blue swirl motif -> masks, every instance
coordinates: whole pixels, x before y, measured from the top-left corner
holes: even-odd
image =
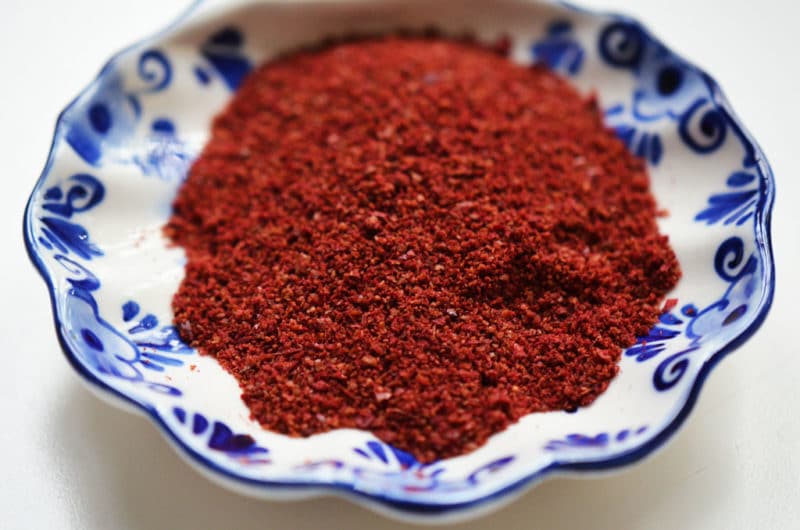
[[[728,192],[711,195],[707,207],[695,216],[696,221],[712,225],[717,223],[742,225],[754,217],[760,194],[759,183],[750,170],[756,163],[754,149],[725,108],[714,101],[702,73],[681,60],[652,38],[636,23],[617,19],[605,26],[599,34],[598,50],[601,58],[611,67],[628,70],[636,77],[637,85],[630,102],[614,104],[606,110],[606,119],[615,129],[618,135],[634,153],[645,158],[654,166],[662,159],[664,149],[659,134],[649,129],[650,124],[666,119],[676,123],[678,135],[684,145],[698,155],[706,155],[719,149],[731,134],[737,137],[744,149],[742,164],[727,179]],[[754,253],[744,258],[744,242],[738,238],[729,238],[716,250],[715,271],[729,285],[722,297],[702,310],[691,304],[684,305],[679,314],[667,312],[660,317],[660,321],[646,336],[638,338],[637,344],[625,351],[625,355],[643,363],[658,356],[667,349],[668,342],[680,337],[689,339],[686,347],[662,360],[653,374],[653,385],[660,392],[675,386],[689,368],[692,352],[697,351],[704,336],[741,318],[747,312],[747,302],[754,291],[758,263]],[[733,274],[728,268],[742,266]]]
[[[590,435],[575,433],[568,434],[561,439],[554,439],[547,442],[544,447],[545,451],[556,452],[562,452],[568,450],[605,448],[617,443],[622,443],[632,438],[640,436],[647,431],[648,426],[642,426],[636,429],[623,429],[616,433],[601,432],[595,435]]]
[[[585,53],[582,47],[571,32],[573,28],[571,22],[564,20],[556,20],[547,26],[546,36],[531,46],[531,51],[536,62],[544,64],[553,70],[566,75],[578,75],[583,65]]]
[[[305,463],[294,468],[299,472],[313,472],[322,468],[331,469],[348,477],[353,477],[360,487],[388,492],[407,493],[420,493],[429,491],[446,492],[457,492],[473,488],[494,474],[502,470],[514,460],[515,456],[507,456],[495,459],[478,467],[463,479],[448,479],[442,475],[447,469],[437,461],[427,464],[423,464],[416,460],[413,455],[382,442],[373,440],[368,442],[362,447],[353,448],[353,452],[364,460],[365,465],[351,465],[337,459],[319,460]]]
[[[243,52],[244,42],[244,34],[237,28],[228,25],[213,34],[202,44],[200,52],[211,68],[231,91],[235,91],[252,68],[252,64]],[[212,81],[212,76],[207,69],[202,66],[196,66],[194,72],[197,79],[201,85],[207,85]]]
[[[732,324],[740,319],[747,313],[748,303],[756,289],[759,264],[755,252],[746,255],[744,242],[739,237],[731,237],[721,244],[715,256],[714,267],[718,275],[729,284],[724,294],[719,300],[700,310],[691,305],[683,308],[684,314],[694,315],[688,323],[685,332],[686,337],[690,339],[689,347],[666,358],[658,366],[653,377],[653,384],[657,390],[664,391],[673,387],[682,377],[689,367],[690,359],[689,354],[698,349],[704,336]]]
[[[679,59],[651,37],[637,24],[627,21],[613,21],[600,32],[598,48],[601,58],[610,66],[629,70],[636,76],[637,84],[631,103],[612,105],[606,112],[606,118],[615,128],[618,134],[636,154],[646,157],[655,166],[663,154],[663,148],[657,134],[647,131],[648,124],[665,119],[676,123],[678,136],[686,147],[699,156],[715,152],[733,135],[742,145],[744,155],[740,166],[731,173],[726,181],[727,191],[710,196],[706,207],[695,216],[694,220],[709,225],[742,225],[753,220],[762,193],[761,184],[752,171],[757,162],[754,148],[724,106],[717,103],[703,73]],[[735,236],[724,241],[718,248],[714,263],[716,272],[729,286],[719,299],[701,310],[693,304],[684,304],[679,314],[665,313],[652,331],[624,353],[642,363],[666,351],[668,342],[681,336],[688,340],[686,347],[661,360],[653,375],[653,385],[660,392],[674,387],[687,371],[691,362],[691,353],[699,349],[703,337],[735,322],[747,312],[750,297],[754,293],[759,265],[755,252],[745,257],[744,242]]]
[[[178,421],[180,425],[192,435],[198,437],[204,437],[207,448],[224,454],[231,458],[236,459],[240,464],[257,465],[270,464],[271,460],[265,456],[270,452],[267,448],[258,445],[250,435],[234,433],[228,425],[220,421],[211,422],[201,413],[188,414],[185,409],[175,406],[172,410],[173,415]]]
[[[97,168],[111,157],[114,162],[136,164],[145,175],[155,175],[170,179],[181,178],[185,173],[191,158],[183,142],[177,139],[175,128],[171,121],[163,117],[154,119],[151,125],[144,154],[132,154],[127,150],[114,148],[127,144],[143,118],[142,96],[161,92],[169,87],[173,76],[171,65],[163,51],[149,48],[139,56],[136,71],[138,79],[126,80],[109,65],[100,77],[91,99],[91,104],[76,106],[68,118],[69,126],[66,136],[66,141],[82,159]]]
[[[66,297],[60,303],[60,313],[68,317],[69,326],[64,326],[63,339],[83,364],[101,374],[142,384],[154,391],[175,396],[182,395],[177,388],[148,380],[144,375],[143,368],[162,371],[164,365],[173,366],[183,364],[173,356],[193,353],[191,349],[181,342],[173,326],[158,327],[158,319],[153,315],[147,315],[129,329],[126,336],[118,331],[100,315],[94,293],[100,289],[101,283],[97,276],[78,260],[88,262],[104,254],[91,240],[88,231],[80,224],[74,222],[73,217],[91,210],[101,203],[105,196],[105,187],[96,177],[85,173],[77,173],[62,182],[50,187],[42,193],[41,210],[46,213],[38,218],[40,234],[37,239],[38,243],[53,254],[53,258],[68,274],[65,279]],[[138,304],[129,301],[123,308],[123,319],[130,322],[138,313]]]
[[[702,73],[686,63],[648,35],[638,24],[628,21],[613,21],[603,28],[599,35],[598,50],[603,62],[615,68],[629,70],[636,78],[637,85],[630,102],[611,105],[606,111],[606,119],[632,152],[647,159],[653,165],[658,165],[663,156],[664,147],[659,134],[651,125],[667,119],[678,123],[679,136],[685,145],[698,154],[706,154],[714,151],[722,145],[731,129],[738,135],[744,146],[748,144],[725,111],[711,99]]]
[[[717,250],[714,260],[714,267],[717,275],[729,285],[720,299],[699,310],[694,304],[687,304],[682,307],[678,316],[669,311],[661,315],[659,322],[646,336],[637,338],[637,344],[625,350],[624,356],[633,357],[638,362],[645,362],[658,356],[667,349],[667,343],[679,337],[685,337],[689,341],[685,347],[663,359],[657,367],[653,375],[653,384],[657,391],[665,391],[674,387],[686,372],[691,362],[690,354],[700,348],[703,338],[710,333],[714,333],[732,324],[745,315],[748,309],[748,301],[756,290],[759,265],[755,252],[746,255],[744,242],[739,237],[731,237],[724,241]]]

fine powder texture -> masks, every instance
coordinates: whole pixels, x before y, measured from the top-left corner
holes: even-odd
[[[267,429],[300,437],[339,428],[361,428],[426,462],[471,451],[527,413],[589,406],[617,373],[620,354],[657,321],[661,299],[680,277],[676,257],[656,225],[656,208],[645,167],[605,126],[596,103],[544,68],[516,66],[495,51],[471,43],[436,38],[390,36],[341,43],[280,57],[251,73],[224,112],[215,119],[211,138],[178,194],[166,234],[187,253],[186,275],[172,303],[181,338],[218,362],[238,380],[253,417]]]

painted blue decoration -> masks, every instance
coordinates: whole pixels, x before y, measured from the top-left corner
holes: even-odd
[[[96,165],[99,163],[101,152],[99,144],[99,138],[95,135],[105,134],[86,128],[80,124],[70,129],[67,133],[66,139],[75,152],[89,164]]]
[[[711,225],[721,222],[725,225],[735,224],[740,226],[746,223],[755,215],[758,205],[760,192],[759,185],[754,174],[749,171],[734,171],[726,181],[726,185],[734,191],[712,195],[708,200],[708,207],[695,216],[695,220]]]
[[[223,80],[230,90],[236,90],[252,68],[252,64],[243,53],[244,37],[239,29],[232,27],[226,27],[212,35],[202,46],[201,53]],[[198,75],[198,69],[195,73],[202,84],[208,84],[202,80],[207,77],[204,72]]]
[[[142,350],[141,354],[142,363],[149,369],[161,372],[165,371],[167,366],[176,367],[183,365],[183,361],[175,358],[162,355],[155,353],[148,353],[147,350]]]
[[[738,171],[731,174],[727,179],[726,184],[730,187],[736,188],[745,186],[754,182],[756,179],[755,175],[748,172],[742,171]]]
[[[42,238],[50,243],[52,247],[64,254],[74,253],[79,257],[87,260],[104,255],[101,250],[90,240],[87,230],[79,224],[67,221],[73,214],[82,212],[92,209],[104,199],[105,189],[98,179],[88,174],[79,173],[71,176],[67,181],[71,184],[66,194],[62,192],[61,185],[54,185],[46,191],[43,197],[42,209],[52,213],[59,217],[48,215],[40,217]]]
[[[739,268],[745,257],[744,243],[742,239],[738,237],[731,237],[722,243],[719,248],[715,257],[714,263],[714,267],[718,275],[725,280],[729,282],[737,282],[744,276],[750,275],[756,272],[757,262],[755,255],[751,254],[747,259],[743,267]]]
[[[148,314],[135,326],[129,329],[128,332],[130,334],[135,334],[143,332],[152,329],[158,325],[158,320],[156,316],[151,314]]]
[[[159,327],[159,320],[154,314],[147,314],[125,332],[129,339],[138,349],[143,366],[149,370],[157,372],[163,372],[169,367],[178,367],[184,365],[184,357],[194,355],[195,351],[183,342],[174,326],[168,325]],[[141,313],[139,304],[133,301],[129,301],[122,305],[123,319],[126,323],[132,320]]]
[[[164,134],[169,135],[174,135],[176,131],[175,125],[171,120],[164,118],[159,118],[154,121],[152,125],[152,129],[154,133]]]
[[[66,134],[66,141],[81,158],[89,164],[99,167],[106,150],[119,146],[132,136],[136,127],[142,116],[142,96],[159,92],[168,88],[172,79],[172,67],[164,52],[158,49],[149,49],[142,52],[138,59],[136,72],[139,79],[134,88],[126,88],[135,84],[127,82],[110,64],[102,73],[93,96],[93,102],[85,107],[85,111],[79,106],[72,106],[68,115],[71,125]],[[124,158],[117,162],[125,162]]]
[[[45,216],[40,219],[43,225],[47,227],[47,231],[45,233],[53,244],[58,244],[62,251],[69,253],[70,251],[87,260],[93,257],[103,255],[102,251],[95,245],[89,241],[89,236],[87,231],[80,225],[55,217]]]
[[[71,287],[87,292],[96,290],[100,288],[100,281],[93,273],[77,262],[61,254],[54,254],[54,260],[69,274],[67,280]]]
[[[689,367],[690,363],[689,354],[697,350],[697,347],[691,347],[669,356],[659,364],[653,376],[653,383],[656,390],[663,392],[673,388],[685,374]]]
[[[43,195],[43,201],[58,201],[62,198],[63,194],[60,187],[52,187],[45,191]]]
[[[681,334],[681,331],[656,326],[645,336],[637,338],[637,344],[627,349],[624,354],[627,356],[635,357],[636,361],[640,362],[644,362],[657,355],[666,349],[664,342],[669,340]],[[678,326],[682,321],[675,319]]]
[[[738,300],[749,300],[752,294],[753,281],[759,270],[759,263],[754,251],[748,255],[741,237],[730,237],[719,246],[714,259],[714,269],[719,277],[729,285],[720,299],[699,311],[692,303],[683,307],[682,314],[687,317],[683,334],[689,341],[688,346],[664,359],[658,366],[653,376],[654,387],[659,391],[667,391],[674,387],[686,373],[691,363],[691,353],[699,350],[706,335],[737,321],[745,315],[748,309],[748,304],[734,303]]]
[[[152,49],[146,51],[140,56],[138,64],[138,71],[140,78],[148,83],[148,85],[144,92],[157,92],[163,90],[170,84],[172,77],[172,68],[164,53],[159,50]]]
[[[699,153],[709,153],[721,146],[725,140],[727,129],[726,118],[717,107],[705,98],[701,98],[692,104],[681,117],[678,131],[681,138],[687,146]]]
[[[544,446],[545,451],[556,452],[578,449],[582,450],[587,449],[605,449],[611,444],[624,442],[632,437],[639,436],[648,430],[647,426],[642,426],[634,430],[628,429],[624,429],[616,433],[616,435],[606,432],[602,432],[595,435],[590,435],[575,433],[567,434],[563,439],[551,440]]]
[[[388,460],[386,454],[383,449],[383,444],[375,441],[368,441],[367,445],[373,454],[379,458],[383,463],[388,463]]]
[[[91,292],[84,289],[74,288],[69,290],[66,302],[70,308],[71,314],[81,332],[76,337],[65,337],[69,344],[79,345],[80,359],[89,366],[103,374],[136,383],[143,383],[147,382],[141,371],[140,355],[138,349],[126,339],[99,315],[98,306]]]
[[[163,180],[182,181],[188,171],[192,158],[188,153],[183,141],[178,138],[175,123],[167,118],[157,118],[151,123],[150,148],[145,155],[135,155],[132,160],[139,168],[144,176],[157,176]]]
[[[106,134],[112,125],[112,118],[108,106],[103,103],[96,103],[89,108],[89,120],[94,130],[98,133],[102,135]]]
[[[208,73],[202,67],[196,66],[193,71],[198,81],[201,85],[207,85],[210,83],[211,79]]]
[[[494,459],[474,469],[463,479],[449,479],[444,477],[445,468],[438,462],[423,464],[417,461],[411,454],[379,441],[368,441],[365,447],[355,447],[352,452],[365,460],[367,465],[363,466],[358,465],[352,466],[338,459],[316,460],[297,466],[296,470],[300,472],[312,472],[320,468],[327,468],[354,475],[364,480],[381,477],[390,478],[398,489],[405,492],[432,492],[437,491],[458,492],[468,490],[481,484],[494,474],[500,473],[516,460],[514,456],[509,455]]]
[[[81,172],[47,189],[43,195],[42,209],[53,214],[40,217],[42,240],[49,242],[49,250],[59,253],[53,257],[69,274],[68,281],[72,287],[69,293],[72,320],[81,323],[79,335],[89,354],[84,357],[85,361],[102,373],[142,383],[155,391],[172,395],[182,395],[179,390],[169,385],[149,381],[142,375],[141,368],[163,372],[165,366],[180,366],[184,362],[164,353],[184,355],[193,351],[181,342],[172,325],[156,330],[158,318],[151,314],[146,316],[135,326],[128,331],[128,335],[147,332],[138,342],[125,337],[100,316],[97,304],[92,293],[101,287],[100,280],[76,259],[89,261],[105,255],[91,240],[88,230],[82,225],[69,220],[100,205],[105,197],[105,187],[97,177]],[[133,300],[122,305],[123,321],[130,321],[140,312],[139,305]],[[61,190],[67,186],[66,194]]]
[[[209,448],[235,455],[265,453],[269,451],[265,448],[259,447],[251,436],[244,434],[234,434],[228,426],[221,422],[215,421],[210,439],[208,444]]]
[[[515,456],[506,456],[492,461],[480,467],[471,473],[467,478],[467,482],[472,486],[476,486],[483,482],[488,475],[494,474],[499,472],[515,461]]]
[[[697,97],[697,93],[705,93],[706,81],[704,74],[673,54],[661,44],[649,37],[639,24],[628,21],[613,21],[602,30],[599,37],[598,48],[601,57],[609,66],[630,71],[638,83],[630,102],[615,102],[606,110],[606,116],[620,137],[635,154],[644,158],[654,166],[659,164],[663,156],[664,147],[659,133],[648,129],[665,118],[676,121],[680,138],[686,147],[700,154],[712,153],[725,142],[731,119],[719,105],[711,101],[707,96]],[[744,145],[750,144],[745,139],[740,137]]]
[[[90,330],[86,328],[82,328],[80,332],[82,337],[87,345],[91,348],[99,352],[103,352],[104,348],[103,344],[97,336]]]
[[[354,448],[353,451],[360,456],[368,460],[374,457],[384,464],[390,464],[390,460],[389,455],[391,454],[394,461],[398,462],[403,470],[421,466],[415,458],[409,453],[396,448],[393,446],[376,441],[368,441],[366,445],[368,449],[363,449],[359,447]]]
[[[605,27],[600,33],[598,50],[602,58],[611,66],[636,70],[638,69],[644,56],[644,49],[647,44],[647,39],[641,27],[636,23],[628,21],[614,21]]]
[[[752,280],[759,270],[759,264],[754,252],[747,255],[742,238],[732,237],[720,244],[715,255],[713,266],[720,279],[729,285],[721,298],[702,309],[698,309],[694,304],[687,304],[682,307],[680,317],[668,312],[661,316],[660,323],[653,328],[648,335],[637,339],[637,344],[627,349],[623,354],[628,357],[633,357],[639,362],[646,362],[667,350],[667,343],[677,338],[684,337],[689,340],[686,347],[668,356],[659,363],[653,375],[653,385],[657,391],[666,391],[674,387],[686,373],[691,363],[691,354],[700,349],[704,338],[708,333],[736,322],[746,314],[749,305],[741,303],[734,304],[734,300],[747,299],[751,296]]]
[[[138,315],[140,311],[140,305],[134,301],[130,300],[122,306],[123,321],[128,322]]]
[[[752,213],[751,211],[757,203],[758,189],[751,190],[712,195],[708,200],[709,207],[695,216],[695,221],[705,221],[707,224],[712,225],[721,221],[726,225],[736,222],[740,225],[739,221],[744,222],[748,219]]]
[[[192,431],[194,435],[202,434],[206,429],[208,425],[207,419],[201,414],[197,413],[194,417],[192,424]]]
[[[93,208],[102,201],[105,195],[105,189],[101,182],[90,174],[80,173],[71,176],[68,180],[72,184],[67,191],[65,200],[60,186],[55,186],[49,189],[45,194],[42,206],[43,209],[69,219],[74,213],[83,212]]]
[[[270,452],[267,448],[258,445],[250,435],[234,433],[224,422],[218,421],[210,423],[202,413],[196,413],[192,415],[191,434],[198,437],[207,437],[206,446],[213,451],[224,453],[228,456],[250,464],[267,464],[271,462],[263,457]],[[173,415],[181,425],[187,425],[188,413],[182,407],[173,407]],[[211,433],[207,432],[209,425],[212,425]]]
[[[574,75],[578,74],[583,64],[585,52],[572,34],[572,24],[564,19],[551,23],[548,27],[546,37],[532,45],[531,51],[535,60],[546,65],[551,69],[569,75]]]
[[[615,134],[621,139],[628,149],[636,155],[647,160],[654,166],[658,165],[661,159],[663,153],[663,149],[659,135],[645,132],[641,132],[634,127],[629,125],[619,125],[614,127]]]

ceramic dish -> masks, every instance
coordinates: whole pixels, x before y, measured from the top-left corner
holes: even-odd
[[[713,78],[671,52],[636,21],[558,4],[529,1],[275,1],[196,4],[170,28],[117,54],[59,118],[48,162],[30,198],[23,226],[29,254],[49,286],[58,336],[68,360],[98,394],[149,416],[184,457],[209,477],[249,495],[274,499],[336,493],[399,518],[431,521],[470,517],[511,499],[544,477],[565,472],[593,472],[633,463],[663,444],[687,417],[712,366],[756,331],[767,313],[773,293],[773,265],[768,233],[774,192],[772,175],[760,149],[741,125]],[[344,429],[299,440],[265,431],[251,421],[235,381],[211,359],[199,356],[180,341],[171,325],[170,301],[183,275],[183,251],[168,247],[161,233],[172,200],[191,161],[207,139],[210,122],[252,66],[284,50],[332,35],[431,26],[450,32],[470,31],[485,40],[510,35],[513,61],[544,61],[584,91],[597,91],[608,122],[633,151],[648,160],[655,196],[670,215],[660,220],[681,262],[685,275],[671,296],[673,307],[642,342],[624,352],[619,375],[593,405],[573,413],[530,414],[470,454],[425,465],[363,431]]]

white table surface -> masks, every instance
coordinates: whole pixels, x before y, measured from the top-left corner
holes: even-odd
[[[0,244],[5,283],[0,292],[0,338],[3,380],[0,386],[0,528],[147,529],[386,529],[407,528],[336,498],[275,504],[243,498],[213,485],[182,462],[147,420],[114,410],[85,391],[60,353],[50,321],[50,309],[45,287],[25,255],[20,230],[24,203],[43,165],[58,112],[92,78],[111,53],[165,25],[188,4],[185,0],[47,0],[3,0],[0,6],[0,162]],[[627,12],[643,20],[678,51],[708,69],[721,82],[739,114],[766,151],[775,173],[778,189],[773,226],[778,284],[773,308],[761,331],[715,370],[685,426],[661,452],[623,472],[591,480],[555,479],[543,483],[500,512],[452,528],[533,529],[800,529],[800,359],[792,330],[798,323],[800,207],[792,198],[800,199],[799,96],[800,1],[786,0],[737,1],[733,0],[583,0],[585,5]]]

